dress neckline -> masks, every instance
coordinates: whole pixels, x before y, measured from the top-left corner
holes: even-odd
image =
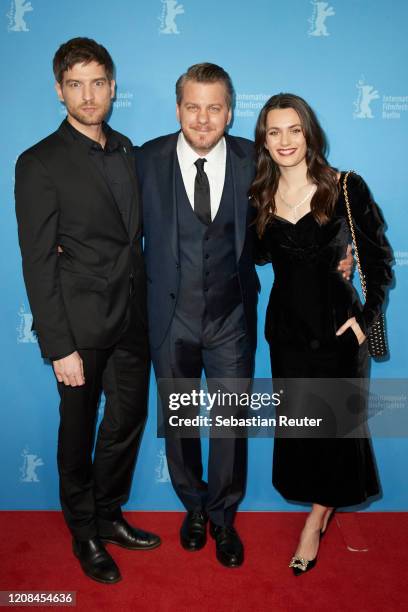
[[[309,216],[313,212],[310,210],[304,215],[298,219],[298,221],[294,223],[285,218],[280,216],[281,215],[274,214],[273,217],[286,223],[294,227],[298,225],[304,218]],[[338,171],[340,172],[340,176],[338,180],[338,184],[340,185],[340,195],[342,192],[342,182],[344,171]]]
[[[288,224],[293,226],[297,226],[300,222],[311,214],[312,214],[312,211],[309,211],[306,213],[301,217],[294,223],[285,218],[280,216],[281,215],[274,214],[274,218],[275,218],[284,222],[288,223]]]

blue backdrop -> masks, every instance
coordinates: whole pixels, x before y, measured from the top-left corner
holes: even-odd
[[[387,312],[391,358],[385,364],[373,364],[374,377],[404,377],[408,340],[408,328],[403,310],[408,298],[408,276],[406,148],[408,109],[407,40],[408,4],[403,0],[331,0],[327,2],[304,0],[222,0],[87,0],[0,0],[0,55],[2,64],[1,223],[1,274],[3,297],[0,304],[1,336],[3,340],[0,362],[2,380],[0,467],[0,509],[58,509],[59,505],[55,454],[58,419],[58,399],[51,368],[42,361],[35,338],[31,333],[31,316],[22,278],[13,201],[14,164],[19,153],[57,128],[65,113],[54,92],[51,60],[59,44],[74,36],[89,36],[107,46],[117,66],[117,96],[110,123],[140,145],[146,140],[176,130],[174,85],[178,76],[191,64],[208,60],[222,65],[232,76],[238,96],[231,133],[251,138],[258,110],[271,94],[284,90],[302,95],[316,110],[330,141],[330,163],[342,169],[353,168],[365,178],[382,208],[389,226],[388,235],[396,254],[396,283]],[[152,382],[150,414],[138,462],[129,509],[158,510],[181,510],[168,478],[162,440],[156,438],[155,387]],[[373,440],[383,489],[383,497],[369,508],[373,510],[408,510],[408,490],[404,487],[408,450],[406,438]],[[242,510],[282,510],[298,508],[285,502],[271,487],[272,439],[251,440],[248,487]],[[268,351],[263,336],[263,320],[272,277],[271,269],[259,269],[263,290],[259,306],[260,338],[257,356],[257,377],[270,377]]]

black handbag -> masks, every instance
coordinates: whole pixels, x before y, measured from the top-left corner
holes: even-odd
[[[382,312],[371,326],[367,335],[368,348],[370,355],[375,358],[380,358],[386,356],[388,352],[385,323],[385,318]],[[358,250],[348,194],[347,185],[347,179],[351,171],[349,171],[344,175],[343,188],[344,196],[347,210],[348,220],[351,232],[355,257],[357,262],[357,267],[359,274],[364,299],[366,300],[367,291],[365,277],[363,273]]]

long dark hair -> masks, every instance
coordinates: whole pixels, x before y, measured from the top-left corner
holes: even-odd
[[[271,97],[265,104],[260,113],[257,122],[255,132],[256,176],[251,186],[249,193],[258,212],[255,223],[258,236],[262,236],[267,225],[271,222],[276,211],[275,195],[277,190],[280,176],[279,168],[265,148],[267,116],[270,110],[291,108],[295,110],[299,116],[307,147],[306,159],[307,167],[307,177],[316,184],[317,188],[311,202],[311,212],[319,223],[323,224],[330,219],[339,191],[336,169],[329,166],[326,158],[327,148],[327,140],[314,112],[308,104],[301,97],[288,93],[281,93]]]

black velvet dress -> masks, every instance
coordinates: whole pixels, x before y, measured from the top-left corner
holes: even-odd
[[[385,296],[386,287],[391,281],[392,252],[384,234],[384,223],[380,212],[362,178],[352,173],[348,178],[348,191],[361,261],[368,289],[368,299],[362,307],[356,288],[337,271],[338,262],[345,257],[347,246],[351,241],[343,192],[340,193],[333,215],[328,223],[321,226],[309,212],[295,224],[277,216],[269,224],[259,245],[259,263],[272,262],[275,277],[266,314],[265,334],[270,346],[273,379],[333,379],[333,402],[339,402],[339,396],[334,379],[368,378],[369,358],[366,341],[360,346],[351,327],[341,336],[336,337],[336,331],[348,318],[355,316],[363,331],[367,331],[380,312]],[[275,437],[273,464],[273,485],[284,497],[291,500],[337,507],[359,504],[380,491],[369,434],[359,437],[304,438],[296,436],[292,438]],[[301,411],[294,405],[303,395],[288,394],[281,409],[296,416]],[[363,392],[359,402],[366,405],[367,393]]]

